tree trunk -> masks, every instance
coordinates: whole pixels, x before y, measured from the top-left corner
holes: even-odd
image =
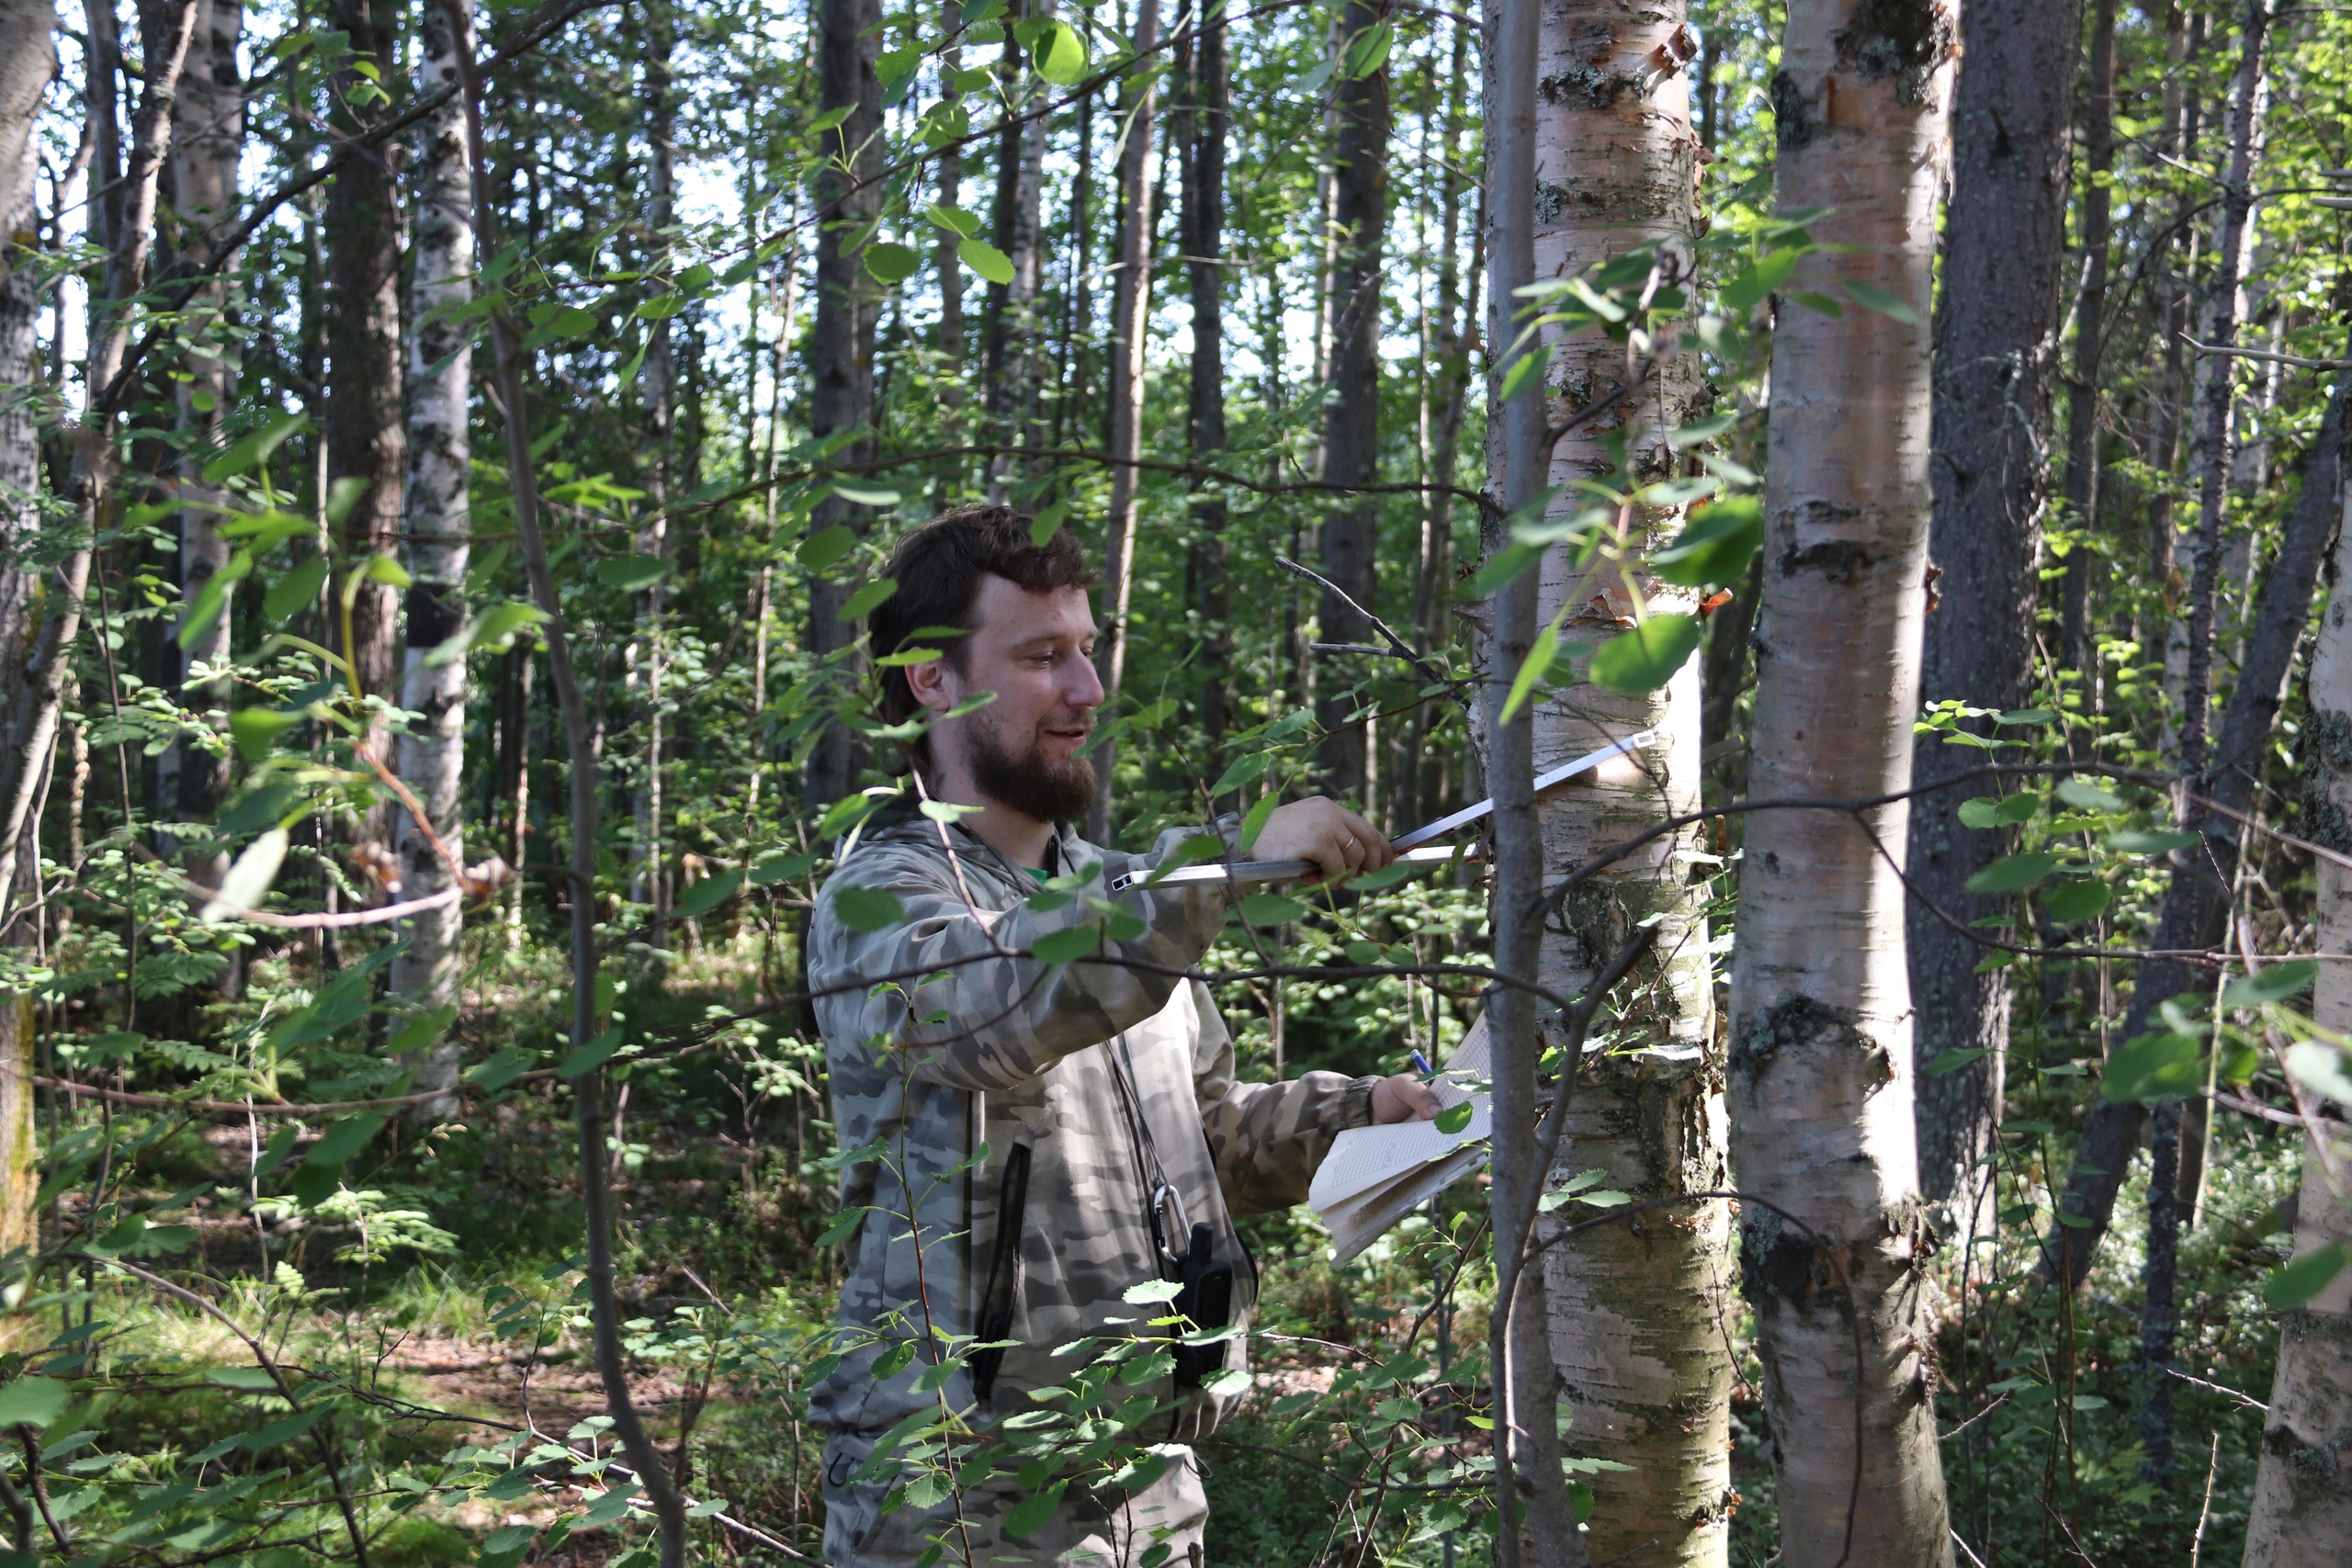
[[[1114,713],[1124,673],[1140,472],[1134,463],[1141,456],[1152,254],[1156,83],[1154,50],[1158,42],[1159,0],[1136,0],[1134,41],[1137,68],[1125,79],[1119,119],[1125,138],[1120,168],[1121,196],[1120,250],[1114,308],[1112,362],[1109,368],[1111,492],[1106,525],[1096,664],[1104,692],[1102,713]],[[1107,844],[1116,756],[1115,742],[1106,742],[1094,753],[1098,784],[1087,824],[1090,839]]]
[[[818,440],[871,425],[874,416],[875,297],[858,254],[846,247],[879,209],[880,186],[867,182],[879,170],[878,0],[821,0],[820,50],[820,110],[846,109],[847,118],[824,139],[825,160],[816,181],[817,238],[809,431]],[[834,660],[835,701],[845,699],[858,674],[848,656],[857,628],[840,615],[855,585],[821,573],[810,581],[808,648],[813,661]],[[808,799],[820,809],[849,793],[860,749],[853,733],[838,721],[827,723],[808,761]],[[866,510],[831,497],[816,507],[809,524],[811,535],[838,525],[863,533]],[[872,461],[874,446],[870,430],[849,442],[835,457],[845,468]]]
[[[237,51],[243,22],[242,0],[199,0],[189,54],[175,107],[171,162],[181,270],[191,272],[221,265],[217,247],[238,218],[238,167],[244,142],[244,90],[238,73]],[[219,532],[223,491],[204,481],[201,469],[219,448],[237,379],[232,359],[197,349],[183,363],[191,378],[177,384],[179,428],[191,439],[180,460],[179,495],[191,505],[179,515],[182,603],[187,605],[232,557],[230,544]],[[209,822],[220,808],[231,778],[226,747],[217,755],[182,740],[177,763],[177,819],[193,823]],[[181,648],[182,673],[224,668],[230,657],[233,598],[222,602],[210,624]],[[189,301],[191,337],[219,343],[229,300],[226,282],[214,281]],[[217,714],[216,727],[224,729],[232,687],[224,676],[183,692],[197,710]],[[188,870],[212,886],[226,871],[226,855],[215,853]]]
[[[425,823],[400,812],[397,844],[406,897],[424,897],[452,886],[448,857],[461,858],[468,660],[463,657],[435,660],[435,650],[464,629],[469,527],[470,306],[475,259],[470,215],[471,172],[462,100],[453,99],[418,127],[409,365],[406,636],[401,706],[422,716],[398,746],[398,773],[424,810]],[[392,964],[393,992],[428,1009],[458,1002],[463,903],[453,903],[408,921],[409,948]],[[419,11],[417,84],[420,93],[458,85],[459,51],[471,51],[471,6],[466,0],[437,0]],[[424,1088],[446,1088],[454,1081],[458,1061],[454,1050],[436,1052],[421,1080]],[[435,1100],[426,1113],[445,1117],[451,1107]]]
[[[1587,1547],[1595,1560],[1642,1568],[1700,1568],[1727,1561],[1731,1357],[1723,1331],[1733,1274],[1729,1205],[1713,1199],[1671,1207],[1630,1225],[1602,1227],[1547,1251],[1550,1353],[1575,1413],[1567,1451],[1632,1466],[1596,1474]],[[1625,1044],[1583,1063],[1551,1178],[1599,1167],[1607,1184],[1646,1202],[1729,1186],[1706,927],[1687,858],[1701,848],[1698,829],[1686,827],[1582,886],[1550,921],[1542,956],[1544,983],[1564,995],[1585,994],[1643,923],[1657,921],[1658,940],[1623,987],[1632,1001],[1611,1028]],[[1641,244],[1659,243],[1661,266],[1681,265],[1698,234],[1698,146],[1690,129],[1685,0],[1555,0],[1545,7],[1535,149],[1539,171],[1578,171],[1572,200],[1559,185],[1537,185],[1535,256],[1538,278],[1574,277]],[[1700,768],[1698,665],[1690,661],[1665,688],[1634,695],[1568,680],[1534,710],[1532,753],[1539,770],[1645,729],[1662,735],[1634,764],[1604,770],[1589,787],[1562,791],[1539,806],[1545,880],[1568,874],[1593,852],[1698,807]],[[1704,406],[1703,371],[1694,355],[1663,366],[1629,420],[1611,418],[1577,428],[1550,450],[1548,482],[1557,488],[1616,474],[1621,462],[1647,479],[1682,470],[1667,437]],[[1541,564],[1537,617],[1547,622],[1571,604],[1561,651],[1579,667],[1636,607],[1627,569],[1614,560],[1578,569],[1576,546],[1560,545]],[[1551,328],[1550,415],[1569,413],[1625,377],[1626,348],[1596,327],[1566,336]],[[1662,543],[1680,527],[1681,508],[1656,508],[1638,520],[1645,538]],[[1650,611],[1691,613],[1697,594],[1645,582]],[[1552,507],[1564,519],[1589,503],[1572,490]],[[1590,1215],[1570,1207],[1544,1228]]]
[[[1941,570],[1939,607],[1925,621],[1920,675],[1922,701],[1959,700],[2004,711],[2023,707],[2033,682],[2039,563],[2064,250],[2068,133],[2079,44],[2080,0],[1974,0],[1962,12],[1962,51],[1952,111],[1953,183],[1935,327],[1930,558]],[[1979,1203],[2000,1118],[2011,1004],[2007,971],[1977,972],[1984,952],[1939,912],[1968,920],[1999,912],[2006,899],[1967,893],[1964,884],[2008,848],[2000,836],[1959,826],[1955,791],[1927,796],[1911,814],[1907,866],[1915,893],[1905,916],[1915,1026],[1918,1184],[1928,1201]],[[1976,765],[1984,753],[1928,734],[1915,747],[1913,779],[1923,785]],[[1928,1065],[1951,1050],[1985,1053],[1958,1070],[1926,1077]]]
[[[123,368],[135,311],[130,302],[144,287],[153,247],[158,189],[179,81],[193,31],[196,0],[147,12],[142,86],[102,287],[85,370],[85,400],[82,419],[74,434],[74,465],[68,497],[76,538],[94,539],[116,464],[116,407],[108,393]],[[86,541],[55,565],[43,591],[47,601],[21,664],[14,668],[6,732],[0,736],[0,917],[5,917],[18,887],[19,863],[36,796],[56,732],[95,556]]]
[[[2085,531],[2095,526],[2099,505],[2098,415],[2101,400],[2098,380],[2105,343],[2105,311],[2111,226],[2111,192],[2107,179],[2114,162],[2115,42],[2117,0],[2094,0],[2086,111],[2085,120],[2080,225],[2084,259],[2069,395],[2064,495],[2069,525]],[[2086,712],[2094,702],[2100,673],[2089,630],[2089,596],[2096,557],[2079,546],[2065,559],[2061,617],[2061,663],[2078,673]]]
[[[1387,66],[1363,71],[1361,62],[1374,51],[1374,30],[1387,25],[1387,0],[1349,0],[1340,19],[1333,208],[1331,400],[1327,413],[1321,477],[1327,484],[1369,485],[1378,480],[1380,380],[1378,350],[1383,322],[1383,252],[1387,216],[1387,164],[1392,116]],[[1331,586],[1323,590],[1317,616],[1318,637],[1328,643],[1368,643],[1374,638],[1370,622],[1347,603],[1374,608],[1379,502],[1373,496],[1347,497],[1321,528],[1321,570]],[[1317,718],[1324,736],[1317,752],[1323,790],[1343,800],[1357,801],[1364,795],[1370,760],[1368,728],[1353,717],[1360,682],[1334,678],[1318,694]]]
[[[2337,511],[2347,384],[2339,383],[2307,459],[2301,491],[2257,598],[2246,653],[2225,714],[2212,767],[2201,793],[2220,808],[2209,814],[2194,804],[2181,829],[2203,835],[2199,846],[2172,855],[2170,880],[2150,945],[2165,950],[2209,949],[2223,936],[2238,853],[2239,827],[2229,813],[2250,809]],[[2079,1288],[2105,1231],[2147,1119],[2145,1105],[2101,1100],[2091,1110],[2058,1206],[2059,1223],[2045,1243],[2043,1272],[2063,1269],[2073,1285]],[[2203,972],[2174,960],[2150,960],[2141,964],[2120,1039],[2130,1041],[2151,1028],[2162,1002],[2204,982]]]
[[[1547,1342],[1547,1269],[1531,1252],[1544,1178],[1535,1138],[1537,1077],[1543,1048],[1535,996],[1523,986],[1542,973],[1543,829],[1533,795],[1533,723],[1525,705],[1510,723],[1502,719],[1509,689],[1533,649],[1540,584],[1532,571],[1521,573],[1495,595],[1485,661],[1480,728],[1487,777],[1495,801],[1490,918],[1498,983],[1487,999],[1491,1044],[1493,1174],[1490,1196],[1497,1286],[1488,1335],[1495,1352],[1496,1568],[1584,1568],[1589,1562],[1565,1485],[1558,1426],[1560,1384]],[[1548,465],[1548,410],[1532,386],[1507,403],[1499,398],[1521,289],[1536,282],[1538,55],[1542,36],[1540,0],[1487,0],[1484,57],[1490,278],[1488,486],[1504,515],[1543,491]],[[1489,553],[1507,544],[1496,529],[1487,528]]]
[[[35,130],[48,81],[56,64],[54,8],[45,0],[0,0],[0,236],[38,231],[39,152]],[[14,716],[22,697],[30,628],[28,614],[38,574],[21,566],[23,547],[39,526],[40,438],[28,399],[0,399],[0,712]],[[35,1019],[31,991],[0,990],[0,1255],[38,1248],[39,1159],[31,1080],[35,1068]],[[33,267],[0,265],[0,386],[22,387],[36,379],[40,299]],[[0,860],[9,875],[0,886],[0,946],[31,958],[38,914],[17,883],[37,883],[38,846],[29,854]]]
[[[345,163],[328,184],[324,228],[330,308],[328,315],[329,389],[324,438],[330,479],[362,485],[342,521],[347,571],[357,571],[371,557],[394,551],[403,515],[403,485],[407,468],[399,290],[400,213],[392,160],[387,151]],[[392,0],[334,0],[336,23],[350,38],[350,63],[334,75],[329,125],[339,135],[361,134],[386,115],[390,102],[377,85],[394,80],[401,8]],[[398,614],[397,592],[388,583],[364,580],[357,584],[351,609],[352,654],[358,683],[366,693],[388,695],[394,690]],[[376,70],[372,78],[355,68],[364,62]]]
[[[1192,342],[1188,406],[1188,442],[1195,463],[1216,464],[1227,442],[1223,344],[1223,205],[1229,95],[1227,17],[1221,0],[1205,0],[1196,39],[1189,47],[1189,69],[1179,67],[1186,90],[1181,246],[1189,262]],[[1213,758],[1230,719],[1229,667],[1233,653],[1227,504],[1222,493],[1209,492],[1195,499],[1191,567],[1200,620],[1200,716]]]
[[[1761,1200],[1742,1213],[1742,1278],[1756,1315],[1785,1565],[1950,1564],[1951,1554],[1931,1395],[1930,1326],[1919,1284],[1934,1233],[1917,1188],[1903,885],[1886,852],[1905,843],[1907,811],[1900,803],[1854,818],[1820,812],[1763,812],[1747,819],[1730,998],[1729,1110],[1739,1188]],[[1941,0],[1895,6],[1867,0],[1792,0],[1772,97],[1779,120],[1778,209],[1830,209],[1807,231],[1847,251],[1801,259],[1792,287],[1830,290],[1840,278],[1870,282],[1917,314],[1910,321],[1855,308],[1837,319],[1783,298],[1773,339],[1764,556],[1749,792],[1758,797],[1881,795],[1909,784],[1930,516],[1928,299],[1956,18]]]
[[[2352,1269],[2341,1269],[2319,1295],[2284,1316],[2247,1529],[2245,1568],[2291,1568],[2352,1560],[2352,1463],[2341,1450],[2340,1436],[2352,1427]],[[2340,526],[2331,568],[2331,597],[2317,635],[2307,685],[2303,790],[2306,832],[2329,850],[2352,851],[2352,526]],[[2352,1144],[2330,1133],[2333,1147],[2322,1151],[2314,1136],[2308,1139],[2295,1227],[2297,1257],[2328,1246],[2352,1248]],[[2324,857],[2317,862],[2316,952],[2334,955],[2352,953],[2352,872]],[[2342,963],[2320,964],[2312,1015],[2320,1028],[2352,1033],[2352,968]],[[2338,473],[2346,457],[2339,423]]]
[[[2182,697],[2179,764],[2184,779],[2199,780],[2208,764],[2214,637],[2222,566],[2223,514],[2230,472],[2236,361],[2222,355],[2210,362],[2203,393],[2199,524],[2194,545]],[[2140,1414],[2147,1474],[2162,1484],[2172,1473],[2174,1381],[2168,1373],[2178,1329],[2177,1302],[2183,1114],[2179,1100],[2159,1102],[2151,1120],[2152,1156],[2141,1346],[2144,1386]],[[2265,0],[2248,0],[2231,124],[2230,160],[2208,331],[2210,343],[2224,350],[2233,344],[2253,198],[2252,180],[2267,17]],[[2223,921],[2231,900],[2227,882],[2214,891]],[[2143,969],[2133,1009],[2151,975]],[[2233,847],[2239,837],[2234,823],[2226,830]]]
[[[657,952],[666,947],[669,897],[663,845],[664,689],[666,653],[663,632],[667,579],[657,579],[639,594],[633,675],[639,684],[643,745],[632,806],[632,901],[649,906],[647,941]],[[647,209],[651,259],[657,266],[667,267],[675,213],[674,141],[676,111],[672,86],[672,61],[675,41],[675,15],[668,0],[649,0],[646,7],[645,102],[648,143]],[[672,497],[677,452],[675,373],[672,317],[651,321],[643,374],[645,404],[652,455],[647,509],[636,532],[634,549],[640,556],[667,561],[670,552],[665,510]]]

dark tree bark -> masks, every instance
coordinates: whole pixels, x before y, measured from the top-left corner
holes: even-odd
[[[396,550],[401,524],[407,460],[399,291],[401,213],[393,146],[387,145],[351,160],[329,181],[324,224],[329,308],[326,327],[330,367],[324,437],[330,479],[356,481],[363,486],[342,522],[348,570],[357,570],[371,558]],[[396,81],[396,44],[404,10],[394,0],[334,0],[336,25],[350,36],[350,63],[334,76],[329,125],[339,135],[361,134],[388,114],[390,103],[377,84]],[[399,594],[389,583],[368,581],[358,584],[352,613],[353,649],[359,684],[367,693],[390,695],[396,690]],[[374,79],[355,68],[363,62],[375,67]]]
[[[1338,125],[1334,199],[1335,256],[1332,276],[1333,347],[1329,378],[1335,391],[1327,416],[1322,478],[1327,484],[1370,485],[1378,477],[1379,344],[1383,316],[1382,251],[1387,215],[1387,157],[1392,118],[1387,68],[1351,69],[1387,15],[1386,0],[1349,0],[1340,26],[1340,75],[1334,108]],[[1374,639],[1372,625],[1347,602],[1373,610],[1376,587],[1377,502],[1368,497],[1354,500],[1323,524],[1321,571],[1333,586],[1322,592],[1317,626],[1321,641],[1363,644]],[[1317,755],[1325,791],[1344,800],[1359,801],[1367,779],[1369,753],[1366,728],[1349,717],[1355,705],[1337,679],[1317,697],[1317,719],[1325,735]]]
[[[2210,813],[2195,808],[2181,828],[2202,835],[2199,845],[2171,856],[2171,879],[2150,946],[2161,949],[2207,949],[2222,938],[2238,852],[2239,826],[2228,814],[2250,808],[2329,539],[2338,523],[2345,453],[2346,384],[2338,384],[2306,463],[2302,489],[2258,595],[2237,684],[2233,691],[2202,792],[2220,808]],[[2047,1239],[2043,1269],[2079,1287],[2108,1224],[2149,1113],[2147,1106],[2101,1100],[2091,1111],[2058,1208],[2063,1220]],[[2141,964],[2120,1038],[2129,1041],[2148,1031],[2162,1002],[2206,982],[2205,972],[2177,962],[2157,959]]]
[[[2056,354],[2073,84],[2079,50],[2080,0],[1976,0],[1963,10],[1962,62],[1951,120],[1954,175],[1936,329],[1930,557],[1942,569],[1940,605],[1925,620],[1921,697],[2005,709],[2021,706],[2032,675],[2038,547],[2048,479],[2045,462]],[[1957,1071],[1918,1077],[1916,1118],[1922,1196],[1939,1201],[1973,1187],[1998,1125],[2010,1008],[2007,972],[1975,973],[1983,951],[1937,916],[1938,906],[1965,920],[1997,911],[2002,900],[1967,894],[1963,884],[2005,850],[1997,835],[1960,828],[1949,795],[1928,795],[1912,811],[1908,867],[1916,896],[1905,910],[1909,969],[1917,1015],[1913,1062],[1921,1070],[1949,1049],[1984,1048],[1988,1053]],[[1979,754],[1929,735],[1915,749],[1914,784],[1926,784],[1976,763]]]
[[[2064,496],[2069,524],[2084,530],[2095,524],[2099,500],[2098,446],[2099,372],[2105,344],[2105,315],[2111,224],[2111,194],[2106,179],[2114,161],[2115,36],[2117,0],[2096,0],[2089,47],[2089,76],[2083,140],[2081,212],[2081,238],[2084,258],[2069,392]],[[2095,556],[2078,547],[2066,558],[2062,592],[2060,659],[2064,667],[2079,672],[2086,706],[2093,700],[2099,673],[2089,637],[2089,599]]]
[[[826,140],[827,159],[818,176],[816,197],[819,217],[809,429],[817,439],[870,425],[873,418],[876,300],[858,257],[846,244],[876,210],[880,194],[878,184],[852,188],[874,175],[879,164],[880,93],[876,72],[879,0],[821,0],[820,45],[820,109],[847,108],[848,118]],[[839,655],[854,641],[855,627],[840,617],[854,585],[821,574],[810,583],[808,648],[819,660]],[[854,735],[837,722],[826,726],[809,761],[808,790],[811,804],[826,805],[848,793],[858,753]],[[820,504],[810,520],[811,533],[840,524],[863,531],[865,510],[835,498]],[[869,433],[850,442],[836,457],[845,467],[870,461],[874,445]],[[854,678],[846,664],[838,670],[841,683]]]
[[[1225,9],[1221,0],[1207,0],[1195,41],[1187,36],[1179,72],[1184,82],[1181,247],[1188,260],[1193,344],[1188,401],[1188,440],[1195,461],[1213,465],[1227,445],[1223,343],[1222,216],[1229,93]],[[1228,666],[1232,656],[1230,585],[1226,531],[1228,512],[1223,496],[1210,493],[1193,502],[1194,537],[1190,564],[1199,620],[1200,713],[1213,753],[1229,723]]]

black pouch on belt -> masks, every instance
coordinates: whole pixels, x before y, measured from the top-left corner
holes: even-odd
[[[1031,1156],[1030,1146],[1017,1144],[1010,1150],[1001,1186],[998,1208],[998,1228],[988,1277],[976,1323],[977,1337],[984,1344],[1009,1338],[1018,1296],[1021,1248]],[[975,1397],[983,1404],[989,1400],[1005,1352],[1002,1345],[976,1351],[970,1362]]]
[[[1187,1251],[1176,1265],[1175,1279],[1181,1288],[1171,1305],[1172,1313],[1189,1320],[1192,1328],[1171,1327],[1172,1335],[1225,1328],[1230,1322],[1235,1272],[1233,1263],[1213,1257],[1213,1228],[1206,1222],[1192,1224]],[[1174,1379],[1179,1387],[1198,1387],[1207,1373],[1226,1368],[1230,1340],[1195,1346],[1182,1344],[1181,1339],[1174,1348]]]

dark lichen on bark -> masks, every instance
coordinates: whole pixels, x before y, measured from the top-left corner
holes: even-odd
[[[1855,8],[1851,24],[1835,34],[1839,66],[1863,83],[1894,78],[1898,97],[1906,104],[1924,105],[1934,73],[1952,56],[1957,38],[1952,12],[1941,0],[1863,0]]]

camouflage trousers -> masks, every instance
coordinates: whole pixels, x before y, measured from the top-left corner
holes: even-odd
[[[1207,1506],[1200,1477],[1189,1453],[1172,1462],[1151,1485],[1133,1493],[1068,1492],[1060,1509],[1035,1534],[1021,1539],[1005,1534],[1001,1521],[1020,1495],[1004,1475],[965,1493],[960,1501],[952,1497],[926,1509],[905,1504],[887,1516],[881,1509],[893,1481],[861,1482],[855,1474],[872,1450],[875,1434],[836,1431],[824,1444],[825,1562],[831,1568],[910,1568],[937,1542],[945,1548],[937,1568],[1140,1568],[1154,1545],[1164,1543],[1171,1550],[1158,1559],[1167,1568],[1202,1568]]]

